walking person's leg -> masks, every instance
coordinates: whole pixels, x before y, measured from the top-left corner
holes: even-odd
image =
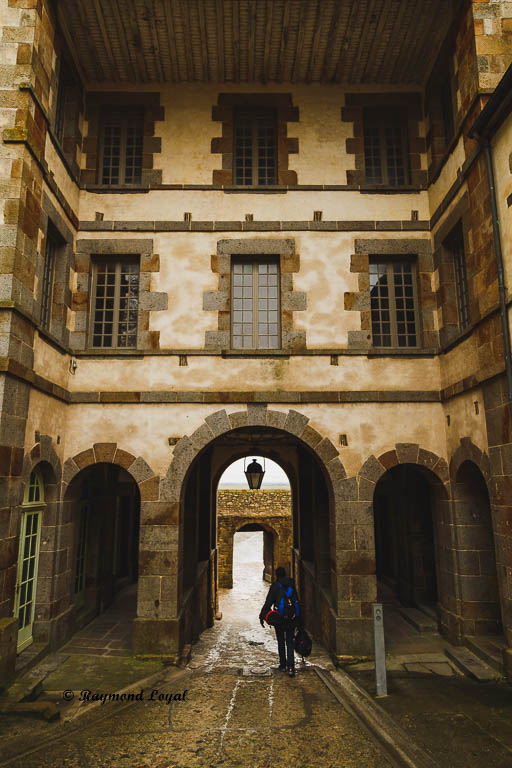
[[[286,668],[286,661],[285,638],[285,633],[283,628],[275,626],[275,631],[277,640],[279,657],[280,663],[279,665],[280,669],[285,670]]]
[[[291,626],[286,628],[285,632],[286,648],[286,665],[288,673],[291,677],[295,674],[294,655],[294,641],[295,627]]]

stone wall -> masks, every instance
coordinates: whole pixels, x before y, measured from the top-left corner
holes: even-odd
[[[264,530],[264,578],[269,581],[273,580],[276,566],[284,566],[290,574],[292,540],[291,497],[291,490],[224,490],[217,493],[217,508],[218,522],[217,533],[218,555],[218,581],[220,587],[231,588],[233,584],[233,541],[235,533],[241,530]]]

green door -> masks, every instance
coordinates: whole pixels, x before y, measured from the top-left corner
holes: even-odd
[[[34,619],[39,555],[41,533],[42,515],[44,504],[44,495],[42,478],[39,470],[34,470],[31,475],[29,483],[26,488],[21,519],[20,538],[18,561],[15,606],[15,614],[18,619],[18,636],[17,651],[21,651],[33,641],[32,632]]]

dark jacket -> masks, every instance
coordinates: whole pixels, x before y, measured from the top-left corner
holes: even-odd
[[[259,614],[260,621],[265,619],[265,617],[270,609],[274,606],[277,608],[277,604],[281,593],[280,585],[286,588],[287,587],[292,586],[296,591],[294,579],[290,577],[283,577],[274,582],[269,589],[265,602]],[[299,626],[303,625],[302,607],[299,602],[300,608],[300,612],[298,617],[293,621]]]

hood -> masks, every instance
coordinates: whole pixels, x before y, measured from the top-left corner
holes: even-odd
[[[294,579],[290,577],[283,577],[281,578],[276,580],[276,583],[280,583],[283,587],[295,586],[294,581]]]

